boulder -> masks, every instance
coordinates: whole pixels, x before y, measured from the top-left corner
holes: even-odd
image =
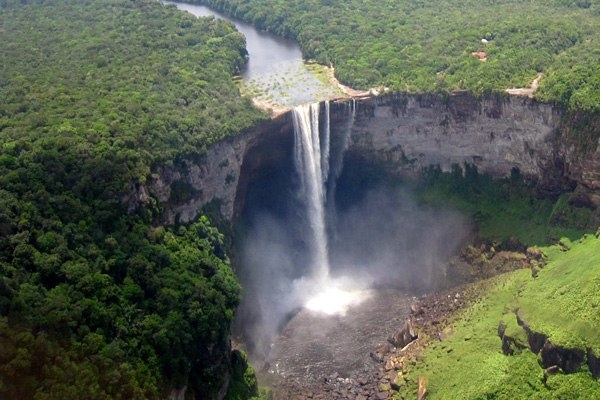
[[[390,384],[392,389],[398,391],[405,383],[404,374],[400,371],[398,372],[394,371],[390,376]]]
[[[406,320],[402,327],[394,334],[387,339],[390,343],[398,348],[403,348],[407,345],[413,341],[417,339],[418,335],[416,333],[410,320]]]

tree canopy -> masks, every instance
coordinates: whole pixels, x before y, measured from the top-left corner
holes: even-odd
[[[360,88],[383,86],[395,90],[411,92],[450,91],[464,89],[481,92],[529,86],[538,73],[544,73],[538,97],[548,101],[558,101],[573,108],[600,109],[600,66],[597,62],[600,50],[600,3],[596,0],[539,0],[523,2],[512,0],[445,0],[441,1],[351,0],[197,0],[197,2],[210,5],[272,32],[298,39],[306,56],[325,64],[333,63],[336,74],[343,83]],[[473,52],[485,52],[484,61]]]
[[[162,227],[154,223],[161,207],[154,202],[130,214],[122,200],[132,186],[146,182],[155,166],[200,156],[211,143],[249,128],[266,116],[241,97],[231,78],[244,61],[245,39],[231,24],[211,18],[199,19],[152,0],[58,0],[16,1],[8,0],[0,2],[0,251],[0,397],[13,399],[118,398],[166,398],[165,390],[186,386],[200,397],[210,397],[221,387],[229,365],[229,326],[240,291],[229,264],[221,236],[205,217],[186,227]]]

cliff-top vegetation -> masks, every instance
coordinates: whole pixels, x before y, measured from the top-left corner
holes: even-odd
[[[160,206],[151,202],[136,212],[128,212],[124,199],[132,187],[148,180],[155,165],[200,156],[212,142],[239,133],[266,116],[241,97],[231,78],[244,60],[245,40],[230,24],[210,18],[198,19],[152,0],[66,0],[20,1],[2,0],[0,10],[0,399],[141,399],[166,398],[170,389],[186,386],[200,398],[212,397],[221,388],[229,368],[229,326],[240,290],[229,265],[221,236],[205,217],[186,227],[163,227],[157,224]]]
[[[381,86],[396,90],[411,92],[448,91],[466,89],[477,92],[529,86],[539,73],[544,73],[537,95],[540,99],[559,102],[575,109],[600,109],[600,22],[600,3],[596,0],[545,0],[524,2],[512,0],[377,1],[347,0],[306,1],[301,0],[195,0],[200,3],[208,4],[272,32],[298,39],[306,56],[326,65],[333,64],[342,83],[359,88]],[[473,53],[484,52],[481,58]]]

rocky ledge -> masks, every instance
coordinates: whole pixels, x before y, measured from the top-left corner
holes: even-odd
[[[513,314],[517,324],[523,331],[518,331],[514,334],[507,331],[507,326],[504,321],[500,322],[498,328],[498,335],[501,339],[502,343],[502,350],[505,355],[511,355],[518,351],[528,349],[539,357],[541,366],[544,370],[544,382],[549,375],[555,374],[560,372],[567,373],[571,373],[578,372],[586,363],[594,379],[600,377],[600,366],[599,357],[591,349],[581,348],[569,348],[553,344],[545,333],[533,330],[528,322],[524,320],[518,309],[514,310]]]

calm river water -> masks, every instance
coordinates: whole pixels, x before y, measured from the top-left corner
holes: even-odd
[[[166,2],[166,4],[175,4],[180,9],[199,17],[211,16],[232,22],[236,27],[246,38],[246,45],[249,55],[249,59],[242,73],[245,91],[262,102],[278,106],[289,107],[300,104],[316,102],[340,93],[338,89],[330,85],[325,78],[324,67],[316,65],[308,65],[304,62],[300,48],[296,41],[282,38],[264,31],[258,30],[251,25],[229,17],[204,6],[182,3]],[[316,74],[314,70],[320,70],[321,74]]]

